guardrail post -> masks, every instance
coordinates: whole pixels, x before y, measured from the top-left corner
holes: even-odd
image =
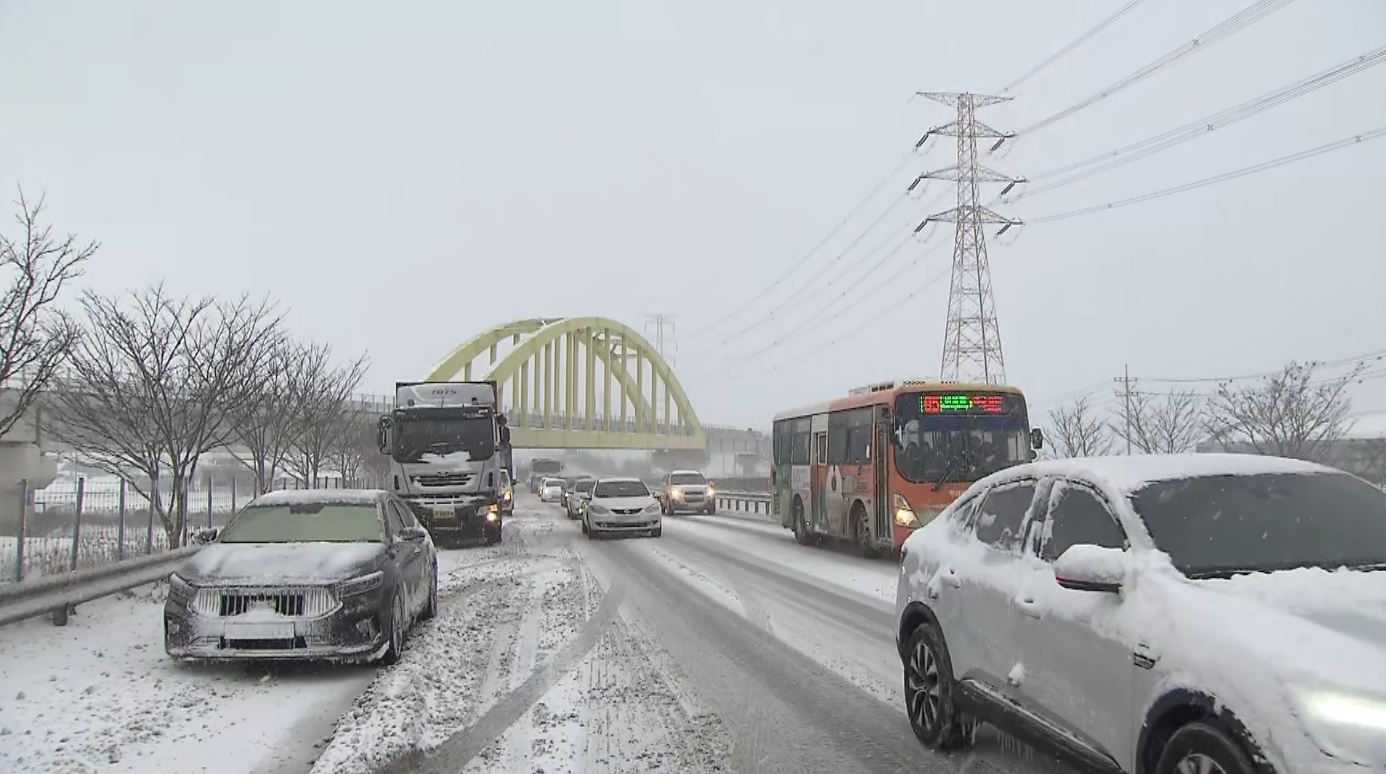
[[[126,536],[127,497],[126,481],[122,478],[119,483],[118,494],[118,559],[123,561],[126,557],[126,550],[125,546]]]
[[[21,479],[19,483],[18,512],[18,518],[15,581],[22,581],[24,576],[24,560],[26,536],[27,494],[27,479]]]
[[[85,477],[79,477],[77,481],[76,496],[76,505],[74,519],[74,526],[71,549],[70,569],[75,571],[78,567],[79,555],[81,521],[83,512],[85,488]]]

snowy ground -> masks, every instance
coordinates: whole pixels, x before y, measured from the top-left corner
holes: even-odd
[[[0,629],[0,771],[316,772],[657,772],[898,771],[1035,774],[1062,770],[1018,743],[987,732],[968,753],[940,757],[922,749],[910,732],[899,699],[900,667],[892,645],[894,562],[859,558],[850,552],[798,546],[789,532],[762,519],[718,516],[667,517],[662,539],[587,540],[559,509],[524,496],[499,545],[441,552],[440,615],[412,631],[401,662],[392,667],[189,666],[163,655],[159,624],[162,589],[151,587],[81,606],[66,629],[36,619]]]

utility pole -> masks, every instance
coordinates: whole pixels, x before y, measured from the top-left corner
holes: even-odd
[[[667,353],[665,347],[665,329],[668,328],[671,334],[670,340],[675,343],[673,349],[677,352],[677,346],[674,337],[676,333],[676,326],[673,317],[660,313],[644,315],[647,318],[644,329],[647,334],[653,326],[655,333],[655,348],[667,363],[674,364],[675,358]]]
[[[977,141],[979,137],[996,139],[993,150],[1015,133],[997,130],[977,121],[974,114],[977,108],[1008,101],[1010,97],[948,92],[918,92],[921,96],[955,108],[956,116],[953,122],[929,129],[914,147],[919,148],[933,135],[957,137],[957,161],[953,167],[923,173],[908,187],[911,192],[925,179],[942,179],[956,181],[957,199],[955,208],[928,216],[914,229],[916,234],[931,222],[950,222],[955,224],[955,240],[947,319],[941,365],[941,378],[949,380],[971,379],[991,384],[1004,382],[1004,362],[993,297],[983,224],[1001,224],[998,235],[1022,222],[1004,216],[980,204],[978,187],[983,182],[1005,183],[1003,195],[1026,178],[1007,176],[977,163]]]
[[[1124,402],[1124,414],[1126,449],[1128,455],[1132,453],[1131,432],[1131,416],[1132,380],[1129,374],[1129,364],[1124,364],[1124,372],[1122,377],[1113,378],[1113,381],[1122,385],[1122,395]]]

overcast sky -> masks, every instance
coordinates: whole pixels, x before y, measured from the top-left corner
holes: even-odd
[[[946,277],[902,303],[899,298],[948,267],[950,231],[897,252],[870,276],[871,248],[952,200],[945,182],[895,206],[854,252],[832,259],[891,203],[916,172],[953,163],[947,139],[911,161],[818,255],[766,292],[903,158],[925,127],[950,120],[948,108],[912,96],[916,90],[998,90],[1117,7],[1116,0],[827,2],[823,0],[345,3],[221,3],[0,0],[0,192],[46,193],[55,223],[104,244],[83,282],[109,292],[164,280],[180,293],[274,294],[299,337],[331,342],[342,354],[368,351],[373,365],[364,389],[385,393],[395,380],[421,377],[453,347],[489,325],[523,317],[598,314],[641,327],[647,312],[674,314],[679,328],[676,368],[703,421],[764,427],[770,414],[888,376],[937,375],[946,310]],[[1239,180],[1099,214],[1029,226],[989,250],[1009,381],[1026,389],[1037,407],[1115,376],[1198,377],[1266,371],[1289,359],[1334,359],[1386,348],[1386,138]],[[1182,125],[1386,44],[1386,1],[1303,0],[984,160],[1009,174],[1033,174]],[[1386,125],[1386,64],[1233,126],[1100,176],[1002,208],[1022,219],[1112,201],[1259,162]],[[980,115],[996,128],[1021,129],[1087,96],[1229,16],[1251,0],[1150,1]],[[1386,378],[1357,388],[1357,410],[1386,410]],[[760,320],[798,284],[809,287],[772,319]]]

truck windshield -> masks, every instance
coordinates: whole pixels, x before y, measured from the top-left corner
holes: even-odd
[[[495,452],[494,419],[490,415],[482,417],[405,417],[396,419],[396,456],[399,461],[407,463],[433,461],[441,457],[464,455],[466,460],[488,460]]]

